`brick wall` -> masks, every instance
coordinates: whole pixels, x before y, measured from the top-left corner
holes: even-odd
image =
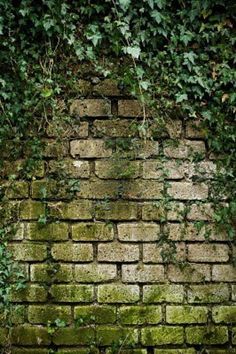
[[[71,124],[59,123],[61,140],[56,139],[58,123],[49,124],[45,138],[44,162],[40,164],[32,181],[15,180],[13,189],[8,190],[8,196],[15,205],[20,221],[18,231],[10,246],[13,255],[22,267],[28,280],[28,287],[11,295],[14,305],[13,328],[10,332],[11,352],[15,354],[78,353],[83,354],[92,352],[138,354],[207,353],[211,354],[236,353],[236,328],[234,324],[236,320],[236,271],[232,264],[235,252],[224,233],[216,232],[211,222],[212,208],[209,200],[210,192],[209,182],[215,169],[215,162],[208,153],[203,132],[184,120],[178,119],[167,122],[166,130],[158,130],[154,123],[150,126],[148,134],[155,137],[145,141],[139,138],[135,125],[142,120],[142,111],[137,101],[123,96],[113,82],[106,80],[92,86],[84,81],[79,84],[89,88],[88,97],[75,99],[70,104]],[[23,161],[18,161],[14,164],[6,165],[7,170],[16,173]],[[0,344],[5,343],[7,329],[0,328]],[[120,145],[127,137],[129,149],[121,152]],[[47,218],[46,225],[41,225],[37,220],[43,216]],[[71,189],[63,182],[65,177],[69,180]],[[196,227],[196,223],[204,225],[200,230]],[[205,239],[211,229],[210,241]]]

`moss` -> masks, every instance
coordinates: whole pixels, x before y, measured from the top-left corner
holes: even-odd
[[[31,223],[27,225],[27,229],[26,238],[31,240],[46,241],[51,241],[64,240],[68,239],[68,225],[65,223],[54,223],[43,225],[43,226],[37,223]]]
[[[45,213],[45,204],[42,203],[38,201],[26,200],[28,201],[25,201],[21,202],[19,210],[19,214],[20,218],[27,220],[36,219],[40,218],[39,217]]]
[[[69,302],[67,303],[76,302],[92,302],[93,300],[94,294],[94,290],[92,285],[74,285],[70,284],[72,285],[52,285],[50,292],[54,300],[60,302]]]
[[[122,324],[155,324],[161,322],[162,318],[161,306],[124,306],[119,309],[119,319]]]
[[[186,328],[186,331],[187,343],[192,344],[225,344],[228,340],[228,332],[227,327],[207,326],[203,326],[205,327],[196,327]]]
[[[143,345],[148,346],[170,344],[182,344],[184,341],[184,330],[182,327],[164,326],[160,326],[156,327],[147,327],[141,330],[141,341]]]
[[[203,323],[207,322],[207,319],[208,311],[207,307],[193,306],[167,306],[166,311],[166,321],[169,323],[184,323],[188,324],[195,323]]]
[[[42,327],[38,327],[27,325],[15,327],[11,330],[11,343],[13,344],[28,345],[49,345],[51,342],[49,334],[47,333],[47,329]]]
[[[137,329],[133,329],[115,326],[99,326],[96,331],[97,335],[97,345],[100,346],[105,346],[114,345],[121,346],[121,345],[126,347],[127,346],[136,344],[138,341],[138,331]]]
[[[69,328],[62,328],[57,330],[53,335],[53,343],[57,345],[89,345],[94,343],[95,337],[95,332],[93,328],[85,327],[76,328],[72,327],[67,327]]]
[[[94,323],[98,324],[113,323],[116,321],[116,308],[113,306],[98,306],[94,305],[96,306],[79,306],[75,307],[74,312],[75,321],[86,324],[90,324]]]
[[[28,318],[30,323],[37,324],[47,324],[48,322],[52,322],[56,320],[57,319],[59,319],[67,323],[71,322],[71,310],[70,306],[63,306],[49,305],[43,306],[37,305],[33,305],[28,307]]]
[[[143,299],[144,303],[156,303],[169,302],[180,303],[183,301],[184,297],[184,289],[182,285],[146,285],[148,286],[144,286],[143,295]]]
[[[236,306],[232,306],[232,305],[230,306],[218,306],[213,308],[212,313],[213,319],[215,323],[236,323]]]
[[[15,290],[11,292],[10,297],[11,301],[18,302],[26,302],[24,301],[31,302],[45,302],[47,298],[47,293],[46,289],[42,286],[38,285],[34,285],[32,284],[28,286],[27,287],[27,288],[19,290]]]

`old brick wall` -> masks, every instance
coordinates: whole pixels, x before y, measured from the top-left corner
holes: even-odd
[[[16,180],[14,190],[9,190],[8,196],[17,206],[20,223],[18,231],[10,246],[16,260],[22,265],[28,280],[28,287],[11,295],[14,305],[14,327],[11,331],[12,354],[78,353],[83,354],[93,352],[147,354],[202,353],[219,354],[235,352],[232,348],[236,343],[236,328],[232,326],[236,319],[235,294],[236,271],[232,264],[234,252],[224,233],[215,232],[211,222],[212,207],[209,201],[210,190],[207,180],[211,178],[215,168],[214,157],[209,155],[202,131],[192,127],[192,123],[179,119],[167,122],[167,130],[158,130],[153,123],[148,134],[155,138],[144,140],[139,138],[135,125],[142,120],[142,112],[137,101],[122,95],[112,82],[105,80],[91,87],[90,83],[82,82],[83,86],[89,88],[88,97],[78,98],[70,103],[71,123],[61,127],[61,140],[56,139],[58,124],[49,124],[45,141],[44,162],[40,164],[33,182]],[[71,191],[63,181],[66,175],[77,186],[74,190],[75,198],[71,198]],[[128,136],[128,149],[122,152],[118,149]],[[4,344],[7,329],[1,328],[0,341]],[[212,229],[210,240],[206,241],[204,231]],[[44,226],[38,221],[43,215],[48,220]],[[206,223],[200,231],[195,224],[200,222]],[[16,165],[8,167],[16,171]],[[170,144],[175,139],[179,144]],[[131,153],[131,162],[126,158]]]

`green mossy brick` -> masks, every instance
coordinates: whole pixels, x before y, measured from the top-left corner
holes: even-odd
[[[60,241],[67,240],[68,238],[68,225],[65,223],[52,223],[44,225],[41,225],[37,223],[31,223],[26,225],[26,239],[32,240],[35,241]]]
[[[173,326],[158,326],[156,327],[147,327],[142,329],[141,332],[141,343],[146,346],[164,345],[167,344],[182,344],[184,341],[184,331],[183,327]]]
[[[193,348],[184,349],[180,348],[182,349],[156,349],[154,350],[154,354],[197,354],[196,350]]]
[[[35,348],[31,349],[23,348],[12,348],[11,350],[11,354],[50,354],[49,350],[47,349],[39,349]]]
[[[49,212],[49,216],[63,220],[69,219],[67,220],[91,220],[93,217],[93,205],[91,201],[89,200],[75,200],[67,203],[63,202],[51,203],[48,204]]]
[[[236,306],[232,306],[219,306],[213,307],[212,312],[212,317],[214,322],[217,323],[236,323]]]
[[[184,323],[188,324],[197,323],[207,323],[208,311],[207,307],[193,306],[189,306],[183,305],[185,306],[167,306],[166,309],[166,322],[169,323],[173,324]]]
[[[40,346],[48,345],[52,342],[46,328],[44,327],[25,325],[21,325],[23,326],[18,326],[13,328],[11,331],[11,336],[10,334],[12,344],[31,346],[35,346],[33,345]]]
[[[95,331],[93,328],[87,327],[81,327],[77,328],[69,327],[67,328],[61,328],[56,331],[53,335],[53,343],[59,346],[64,345],[64,346],[69,345],[89,345],[94,343],[95,339]]]
[[[235,344],[236,344],[236,327],[233,327],[232,332],[232,343]]]
[[[10,318],[11,323],[15,325],[21,324],[26,322],[27,317],[27,313],[26,306],[20,305],[13,305],[9,308],[9,312],[3,310],[7,310],[2,307],[0,307],[0,321],[1,325],[2,325],[8,322]]]
[[[140,324],[138,325],[145,324],[156,324],[162,321],[162,313],[161,306],[124,306],[119,308],[118,313],[118,318],[120,322],[121,323],[125,325],[128,324]]]
[[[99,354],[99,350],[98,349],[91,346],[87,348],[82,348],[72,349],[66,348],[58,349],[57,354]]]
[[[5,328],[1,328],[0,326],[0,348],[1,350],[1,346],[5,346],[8,342],[8,333],[9,333],[7,329]]]
[[[92,285],[74,285],[70,284],[72,285],[53,285],[51,286],[50,293],[55,303],[56,302],[65,302],[69,303],[78,302],[92,302],[94,299],[94,289]]]
[[[37,201],[27,200],[21,202],[19,208],[19,217],[24,220],[37,220],[40,216],[45,214],[45,204],[42,204],[44,203]]]
[[[46,180],[41,180],[33,181],[32,184],[32,197],[35,199],[43,199],[47,200],[50,199],[54,200],[58,200],[62,199],[62,200],[66,199],[70,199],[71,195],[71,194],[68,189],[68,186],[67,186],[63,184],[59,182],[61,181],[52,180],[48,180],[44,179]]]
[[[114,264],[106,264],[90,263],[88,264],[79,264],[75,265],[74,276],[75,281],[79,282],[80,283],[95,283],[106,282],[111,280],[115,280],[117,276],[117,266]]]
[[[112,225],[98,222],[94,223],[80,223],[72,225],[72,239],[76,241],[88,241],[86,242],[95,241],[106,241],[113,240],[114,236],[114,231]]]
[[[107,346],[117,344],[117,345],[126,347],[132,345],[134,345],[138,343],[138,330],[125,327],[127,328],[117,326],[113,326],[109,325],[110,326],[98,326],[96,330],[97,345],[100,346]]]
[[[217,344],[223,344],[227,343],[228,339],[228,331],[227,327],[219,326],[220,327],[215,326],[215,327],[211,326],[207,327],[207,326],[200,327],[194,326],[196,327],[192,327],[186,328],[186,338],[187,343],[192,344],[199,344],[197,345],[204,344],[210,345]]]
[[[109,201],[108,203],[103,202],[99,202],[96,204],[95,211],[95,215],[96,219],[100,220],[137,220],[138,216],[138,207],[137,203],[129,202],[118,201],[116,202]]]
[[[207,350],[207,354],[236,354],[236,349],[230,348],[226,348],[228,349],[209,349]]]
[[[143,287],[143,302],[146,303],[157,303],[168,302],[179,303],[183,302],[184,296],[184,287],[181,285],[148,285]]]
[[[46,245],[38,243],[31,243],[29,242],[25,243],[21,242],[23,243],[12,243],[9,245],[9,249],[12,253],[15,260],[18,261],[42,261],[46,259],[47,257],[47,249]]]
[[[228,284],[209,284],[205,285],[203,284],[201,285],[192,285],[187,289],[188,301],[190,303],[216,303],[227,302],[229,299],[230,294],[229,293],[229,289],[227,285]]]
[[[30,305],[28,308],[28,319],[30,323],[35,324],[47,324],[49,321],[52,322],[58,319],[62,320],[68,324],[71,322],[71,307],[69,306],[59,306],[51,304],[49,305],[44,305],[46,306],[38,305]]]
[[[91,262],[93,259],[93,248],[92,244],[82,244],[67,242],[63,242],[65,243],[58,243],[53,245],[51,251],[52,256],[55,260],[59,260],[69,262]]]
[[[74,316],[75,320],[84,321],[82,322],[86,325],[95,323],[96,324],[101,324],[114,323],[116,320],[116,307],[112,306],[92,305],[94,306],[76,306],[74,309]]]
[[[9,185],[6,191],[6,194],[7,198],[12,199],[23,199],[28,197],[29,195],[29,185],[27,182],[23,181],[15,181]]]
[[[15,290],[11,292],[10,297],[11,301],[14,302],[45,302],[47,299],[47,291],[43,286],[30,284],[25,289]]]
[[[98,302],[101,303],[133,303],[138,301],[140,297],[139,288],[137,285],[112,284],[111,284],[106,284],[98,286]]]
[[[147,354],[147,350],[145,349],[120,349],[122,348],[118,349],[119,350],[119,354]],[[113,348],[107,348],[106,350],[106,354],[114,354],[114,352]]]
[[[52,263],[48,264],[34,264],[30,266],[31,281],[34,282],[50,283],[54,282],[59,283],[67,283],[72,281],[73,279],[73,267],[71,264],[55,263]]]

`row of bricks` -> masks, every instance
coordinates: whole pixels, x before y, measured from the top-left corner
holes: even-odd
[[[125,341],[124,347],[137,345],[139,343],[144,346],[160,346],[170,344],[181,344],[185,343],[190,344],[224,344],[230,341],[231,333],[226,326],[213,326],[207,333],[206,326],[194,326],[185,328],[181,326],[152,326],[141,329],[125,327],[127,328],[112,325],[106,326],[98,326],[96,329],[92,327],[83,327],[77,328],[73,327],[61,328],[56,331],[51,335],[48,333],[47,328],[39,326],[22,325],[12,329],[10,336],[12,344],[31,345],[29,346],[37,345],[44,346],[53,343],[58,346],[73,345],[84,345],[111,346],[114,342],[121,343]],[[232,342],[236,345],[236,340],[235,336],[236,328],[234,327],[232,331]],[[3,342],[6,340],[4,336],[8,331],[1,329]]]

